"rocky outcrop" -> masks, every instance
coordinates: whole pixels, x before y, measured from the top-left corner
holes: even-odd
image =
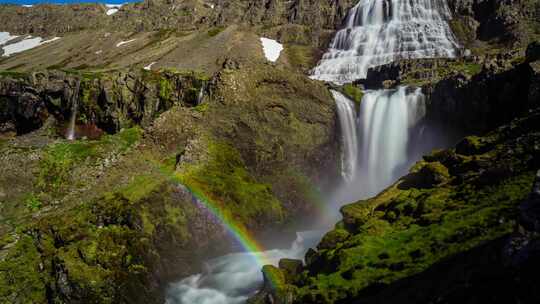
[[[386,88],[392,88],[403,85],[416,87],[420,87],[427,98],[428,106],[426,119],[431,125],[462,134],[481,134],[524,113],[540,104],[539,85],[540,76],[537,61],[534,51],[536,43],[531,43],[526,56],[524,51],[515,50],[498,53],[494,55],[472,56],[456,59],[431,59],[403,60],[370,69],[366,80],[360,80],[355,83],[369,89]]]
[[[540,283],[534,269],[539,265],[537,224],[538,180],[537,169],[540,165],[539,135],[540,127],[540,112],[537,108],[525,116],[497,129],[483,137],[467,137],[455,149],[436,151],[415,165],[409,174],[374,198],[342,207],[343,221],[324,237],[317,251],[311,249],[306,256],[305,270],[293,277],[286,277],[287,270],[274,268],[274,277],[282,276],[282,283],[265,288],[254,300],[258,303],[331,303],[369,302],[380,303],[430,303],[437,301],[448,303],[506,303],[510,302],[537,303],[539,296],[537,290]]]
[[[175,105],[192,107],[197,105],[199,96],[208,80],[206,76],[193,73],[164,72],[156,73],[143,71],[121,72],[108,74],[90,73],[67,74],[63,72],[47,71],[24,74],[8,74],[0,79],[0,125],[11,126],[2,132],[5,133],[15,131],[19,135],[25,134],[40,128],[49,117],[59,122],[59,131],[66,125],[73,113],[73,105],[77,104],[77,123],[83,133],[85,126],[94,126],[108,133],[116,133],[121,129],[139,125],[147,128],[157,116]]]
[[[36,127],[42,123],[41,115],[50,117],[39,130],[0,141],[0,166],[6,170],[0,177],[0,213],[3,219],[0,228],[0,302],[19,303],[163,303],[163,289],[168,281],[199,271],[200,259],[225,252],[230,241],[227,230],[216,216],[215,212],[256,234],[269,229],[280,230],[294,218],[315,215],[314,201],[318,196],[318,186],[338,175],[336,145],[335,104],[325,86],[300,74],[268,64],[252,64],[240,68],[230,65],[205,83],[202,100],[198,98],[203,79],[192,73],[166,72],[114,73],[98,75],[66,75],[62,73],[36,73],[29,77],[4,81],[6,98],[14,98],[6,113],[17,113],[37,103]],[[107,117],[112,119],[113,133],[69,142],[56,134],[51,118],[69,115],[70,103],[74,96],[79,98],[81,113],[88,121],[106,130]],[[35,96],[17,103],[24,94]],[[12,122],[18,124],[21,119],[17,116]]]
[[[537,34],[535,30],[538,26],[538,20],[540,20],[540,4],[534,0],[514,0],[508,1],[486,0],[449,0],[449,5],[454,15],[454,20],[451,21],[451,26],[455,34],[465,47],[471,49],[475,52],[481,53],[488,50],[488,48],[521,47],[526,46],[531,40],[535,39]],[[489,47],[482,44],[488,43]]]
[[[221,1],[175,1],[150,0],[142,2],[124,5],[116,14],[108,17],[105,13],[107,9],[104,5],[96,4],[52,5],[43,4],[32,7],[24,7],[13,5],[0,5],[0,18],[4,21],[1,30],[14,33],[50,36],[85,30],[132,31],[191,30],[216,26],[227,26],[233,24],[248,24],[252,26],[277,27],[272,32],[284,40],[302,42],[318,45],[326,44],[329,34],[339,27],[349,8],[356,3],[350,0],[328,1],[315,1],[297,0],[293,1],[273,0],[264,2],[249,0]]]

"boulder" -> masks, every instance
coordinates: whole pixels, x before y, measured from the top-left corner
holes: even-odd
[[[540,41],[535,41],[528,45],[528,46],[526,50],[526,61],[528,62],[532,62],[540,60]]]

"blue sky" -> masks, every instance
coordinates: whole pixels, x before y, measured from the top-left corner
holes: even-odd
[[[50,0],[46,1],[42,0],[0,0],[0,3],[8,3],[13,4],[26,5],[42,3],[68,4],[69,3],[97,3],[118,4],[129,2],[136,2],[138,1],[128,0],[77,0]]]

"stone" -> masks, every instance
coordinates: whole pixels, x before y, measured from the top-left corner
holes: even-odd
[[[320,250],[332,248],[336,246],[339,243],[343,242],[349,238],[350,234],[346,230],[342,229],[336,229],[327,233],[323,238],[317,247]]]
[[[540,60],[540,41],[536,41],[529,44],[526,50],[526,61],[530,63],[530,62],[534,62]]]
[[[301,260],[291,259],[281,259],[279,262],[279,268],[283,273],[284,271],[285,278],[287,282],[294,282],[295,278],[303,271],[304,265],[303,267],[303,263]]]
[[[527,200],[522,203],[519,208],[520,212],[520,225],[531,231],[540,232],[540,170],[536,174],[536,179],[530,194]]]

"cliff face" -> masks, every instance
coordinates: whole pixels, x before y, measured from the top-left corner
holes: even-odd
[[[404,60],[371,69],[366,79],[340,89],[353,98],[363,89],[395,88],[403,85],[422,88],[428,103],[426,119],[430,126],[461,136],[476,134],[460,140],[454,149],[435,151],[416,164],[408,174],[373,198],[342,207],[343,220],[324,236],[316,248],[308,251],[304,261],[281,260],[278,267],[267,266],[262,269],[266,278],[273,278],[250,303],[431,303],[435,302],[448,303],[536,303],[540,297],[536,291],[540,284],[532,269],[538,265],[538,233],[536,228],[537,174],[539,163],[538,139],[540,95],[538,63],[538,1],[448,1],[453,12],[452,28],[464,47],[461,58]]]
[[[0,300],[12,303],[87,302],[112,303],[159,303],[163,301],[161,290],[168,280],[193,273],[207,252],[224,252],[228,243],[226,230],[204,205],[210,203],[227,217],[257,233],[282,227],[295,218],[314,213],[318,189],[313,185],[325,183],[319,170],[337,174],[336,136],[334,104],[328,91],[324,86],[299,74],[268,65],[256,65],[225,69],[211,78],[188,72],[119,72],[108,74],[35,73],[16,79],[11,76],[2,78],[2,126],[9,126],[17,136],[2,139],[0,163],[5,170],[0,180],[0,197],[2,210],[0,268]],[[80,140],[71,142],[63,139],[64,127],[75,101],[79,104],[76,133]],[[197,200],[192,193],[203,195],[205,200]]]
[[[152,1],[124,5],[115,15],[106,16],[106,6],[90,4],[61,6],[39,5],[32,8],[0,5],[1,30],[17,34],[62,36],[60,41],[0,60],[0,236],[0,303],[163,303],[162,287],[170,280],[196,272],[207,253],[227,252],[227,233],[204,204],[212,203],[226,216],[258,233],[287,226],[295,219],[314,216],[319,192],[338,178],[339,146],[334,103],[325,85],[307,76],[355,0],[309,0]],[[527,44],[538,37],[539,1],[449,0],[454,16],[452,27],[464,47],[463,58],[451,60],[408,60],[370,70],[367,87],[421,86],[429,101],[428,120],[444,128],[482,135],[502,124],[507,124],[486,136],[465,138],[455,149],[434,152],[414,167],[411,173],[375,198],[343,208],[344,219],[306,257],[307,266],[298,261],[282,260],[281,269],[265,267],[264,272],[282,278],[281,286],[267,286],[255,301],[312,303],[359,301],[426,303],[438,299],[449,303],[512,300],[486,289],[504,292],[503,286],[521,288],[517,296],[523,303],[536,298],[534,276],[527,270],[537,265],[536,196],[526,199],[539,164],[539,111],[540,93],[538,44]],[[277,38],[285,47],[277,63],[267,63],[258,38],[262,36]],[[76,142],[63,139],[76,103]],[[362,90],[350,85],[342,89],[360,102]],[[496,284],[483,278],[500,278]],[[422,287],[433,292],[416,292]]]

